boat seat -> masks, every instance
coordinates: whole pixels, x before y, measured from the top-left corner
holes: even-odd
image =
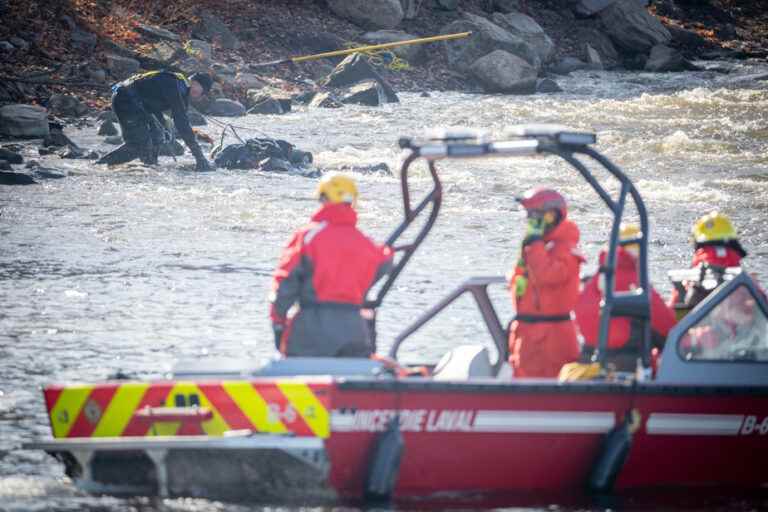
[[[474,378],[491,378],[495,376],[493,370],[490,360],[487,348],[481,345],[461,345],[451,350],[444,355],[438,363],[435,368],[432,375],[434,380],[466,380]]]

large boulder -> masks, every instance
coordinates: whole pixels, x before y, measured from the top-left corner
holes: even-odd
[[[599,55],[600,59],[605,67],[613,67],[620,62],[620,57],[619,53],[609,37],[603,32],[592,27],[581,26],[575,29],[573,33],[573,38],[578,41],[582,41],[592,47]],[[585,59],[589,56],[584,55]]]
[[[362,54],[356,53],[346,57],[326,78],[320,81],[321,85],[329,87],[343,87],[355,84],[363,80],[372,79],[378,82],[382,87],[385,93],[388,102],[398,102],[399,98],[392,87],[378,74],[365,57]]]
[[[50,132],[46,109],[35,105],[17,104],[12,104],[0,107],[0,134],[22,138],[30,138],[47,137]]]
[[[630,53],[647,53],[653,46],[670,43],[672,37],[670,33],[661,23],[658,18],[653,16],[636,0],[617,0],[599,14],[606,29],[607,33],[618,47]]]
[[[542,62],[547,62],[552,54],[555,46],[552,40],[546,33],[542,27],[532,18],[524,14],[518,13],[511,13],[507,14],[499,13],[494,13],[492,21],[512,34],[522,39],[534,49]]]
[[[177,42],[163,40],[156,43],[149,49],[147,55],[151,58],[166,64],[171,62],[184,55],[184,50],[181,44]]]
[[[50,97],[48,106],[52,113],[59,116],[66,117],[80,117],[88,112],[88,106],[83,103],[76,97],[68,94],[54,94]]]
[[[443,27],[440,34],[445,34],[469,31],[473,32],[472,37],[444,42],[449,66],[461,72],[467,72],[472,64],[478,59],[496,50],[502,50],[522,58],[534,67],[539,68],[541,64],[538,54],[528,43],[492,22],[480,16],[464,13],[465,18],[453,22]]]
[[[498,92],[512,94],[531,94],[536,91],[538,71],[526,61],[504,50],[496,50],[476,60],[469,69],[470,73],[478,80],[487,92]]]
[[[400,0],[327,0],[328,5],[333,12],[340,17],[347,19],[360,26],[368,28],[383,29],[390,29],[399,25],[403,18],[404,14]]]
[[[208,11],[203,11],[200,16],[200,24],[194,28],[193,33],[215,42],[223,49],[228,50],[233,50],[238,49],[241,45],[239,40],[226,25],[217,17]]]
[[[364,33],[360,38],[365,42],[369,44],[382,44],[416,39],[418,36],[410,34],[400,30],[381,30],[377,31]],[[390,49],[394,54],[408,62],[415,63],[423,52],[423,45],[417,44],[411,44]]]
[[[644,67],[645,71],[658,72],[671,72],[678,71],[695,70],[700,69],[684,58],[684,57],[679,51],[664,45],[658,45],[653,47]]]
[[[614,3],[617,0],[575,0],[571,7],[574,13],[580,16],[584,16],[585,17],[594,15],[602,11]]]
[[[379,106],[386,102],[386,95],[379,83],[374,80],[366,80],[352,86],[347,89],[344,93],[340,95],[340,101],[344,104],[355,104],[369,106]]]
[[[109,71],[111,75],[117,78],[125,78],[139,71],[140,67],[139,61],[135,59],[111,53],[107,53],[105,56],[106,62],[106,67]]]

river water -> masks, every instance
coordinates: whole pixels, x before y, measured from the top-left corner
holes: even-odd
[[[40,388],[51,381],[99,381],[118,370],[146,377],[163,376],[176,358],[219,357],[259,358],[272,356],[272,337],[267,316],[267,296],[272,269],[291,232],[306,221],[317,206],[312,197],[316,179],[242,171],[190,172],[193,160],[187,154],[176,163],[165,157],[157,169],[134,165],[113,171],[84,160],[39,159],[44,166],[69,171],[69,177],[26,187],[0,187],[0,511],[55,510],[242,510],[235,506],[196,500],[153,502],[89,496],[75,489],[54,460],[40,452],[20,450],[21,443],[50,435]],[[427,127],[453,125],[482,127],[496,132],[522,122],[556,122],[598,133],[598,148],[628,173],[645,200],[651,223],[651,281],[665,295],[669,290],[665,271],[686,266],[692,252],[688,236],[693,220],[716,208],[731,216],[749,253],[748,268],[768,283],[768,83],[750,77],[768,71],[765,63],[706,63],[732,69],[728,74],[713,71],[672,74],[581,72],[558,81],[566,92],[554,95],[506,96],[434,93],[429,97],[401,93],[401,103],[378,108],[300,109],[284,116],[249,116],[234,121],[312,152],[320,169],[385,163],[395,172],[402,156],[396,142],[400,136],[420,134]],[[593,269],[611,219],[589,187],[565,163],[555,159],[523,158],[443,162],[442,175],[446,192],[440,220],[384,302],[379,315],[379,352],[385,351],[401,328],[470,275],[502,275],[514,265],[526,219],[513,198],[530,187],[545,183],[560,189],[570,202],[570,216],[582,227],[582,247]],[[460,339],[482,339],[484,330],[468,300],[405,345],[401,352],[404,360],[434,361]],[[398,179],[379,174],[358,176],[360,227],[380,241],[393,229],[402,214]],[[93,129],[65,132],[82,146],[107,150]],[[503,290],[497,291],[501,312],[510,314]],[[429,184],[425,171],[416,176],[417,189]],[[220,128],[211,124],[203,130],[218,139]],[[240,128],[240,135],[259,136]]]

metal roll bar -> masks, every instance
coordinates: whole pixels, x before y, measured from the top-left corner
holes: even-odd
[[[444,129],[432,132],[421,138],[402,138],[399,143],[402,148],[410,152],[403,162],[401,173],[405,219],[389,238],[388,243],[393,244],[429,203],[433,205],[429,218],[412,243],[395,249],[405,251],[374,300],[367,302],[366,307],[377,308],[394,281],[434,224],[438,213],[442,197],[442,188],[435,164],[437,160],[445,159],[516,156],[530,156],[540,154],[552,154],[560,157],[573,166],[588,183],[614,215],[608,245],[608,256],[605,263],[599,270],[604,276],[606,285],[601,308],[598,348],[593,359],[604,364],[611,317],[631,317],[640,319],[642,324],[642,363],[647,369],[650,365],[651,336],[650,315],[650,293],[648,269],[648,220],[645,205],[636,188],[620,168],[589,146],[596,142],[596,134],[576,131],[557,125],[522,125],[505,130],[506,140],[490,141],[484,132],[465,129]],[[614,288],[618,245],[639,244],[639,287],[633,291],[617,292]],[[416,208],[412,208],[408,183],[408,171],[411,164],[420,157],[427,160],[434,187]],[[463,286],[418,319],[397,337],[391,353],[395,355],[401,343],[460,294],[474,288]],[[584,155],[607,170],[620,184],[618,199],[614,200],[576,155]],[[633,202],[639,216],[641,231],[635,239],[619,242],[619,228],[625,211],[628,198]],[[498,346],[497,320],[492,322],[494,315],[482,315]]]

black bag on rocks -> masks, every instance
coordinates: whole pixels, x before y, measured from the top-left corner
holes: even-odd
[[[312,161],[312,154],[297,149],[287,141],[267,138],[251,138],[242,143],[229,145],[223,148],[219,147],[213,152],[212,157],[217,167],[223,167],[229,169],[254,169],[268,171],[298,172],[304,176],[309,171],[314,171],[308,166]],[[278,161],[281,165],[276,165]]]

